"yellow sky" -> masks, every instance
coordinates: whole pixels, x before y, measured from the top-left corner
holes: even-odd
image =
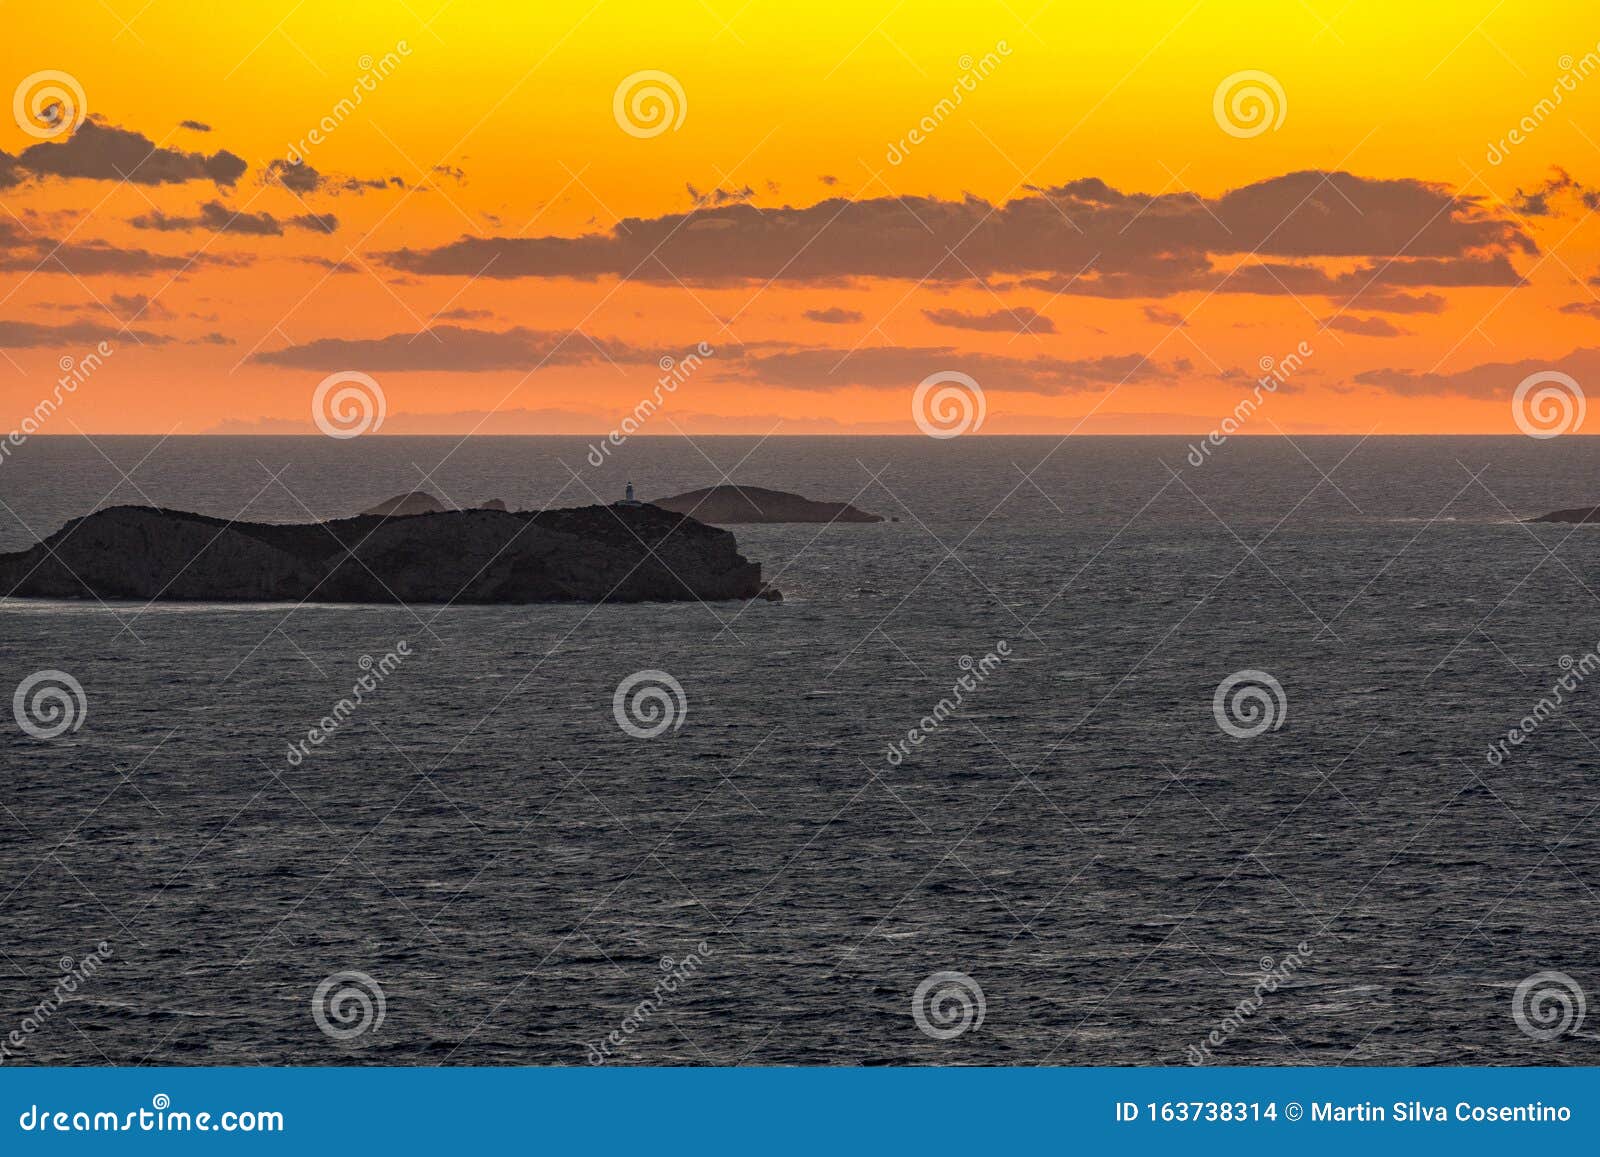
[[[569,237],[692,208],[688,190],[749,190],[757,209],[898,196],[1005,201],[1090,176],[1126,193],[1217,195],[1304,169],[1439,183],[1505,216],[1560,165],[1581,187],[1600,180],[1600,76],[1581,79],[1497,165],[1485,157],[1600,40],[1591,4],[1297,2],[1068,4],[863,2],[503,3],[371,2],[327,5],[110,0],[61,6],[4,4],[0,78],[8,90],[43,69],[65,70],[81,85],[90,114],[169,149],[238,154],[250,168],[231,189],[202,181],[149,185],[35,174],[0,192],[14,235],[231,259],[142,275],[33,271],[25,260],[0,273],[0,320],[37,327],[0,346],[0,399],[11,414],[31,411],[74,341],[38,329],[79,320],[131,324],[111,296],[154,298],[131,325],[161,342],[128,341],[67,412],[77,429],[110,432],[304,427],[318,370],[254,363],[252,355],[324,339],[416,334],[453,309],[478,315],[447,323],[482,330],[568,331],[674,356],[704,340],[725,348],[937,347],[1000,358],[1097,359],[1137,354],[1170,368],[1169,380],[1116,382],[1068,392],[989,388],[989,431],[1090,428],[1205,430],[1230,410],[1253,366],[1313,335],[1314,371],[1272,404],[1282,430],[1513,431],[1508,396],[1441,395],[1349,386],[1358,372],[1459,373],[1484,363],[1563,358],[1593,344],[1600,319],[1559,307],[1596,300],[1585,280],[1600,271],[1600,237],[1578,191],[1544,216],[1512,218],[1541,252],[1511,256],[1528,286],[1438,287],[1447,309],[1387,317],[1395,336],[1318,329],[1334,308],[1296,295],[1061,296],[1016,285],[862,277],[796,282],[414,276],[387,266],[380,255],[473,237]],[[608,429],[658,378],[654,359],[487,370],[376,372],[395,422],[455,429],[494,411],[527,413],[495,429]],[[757,373],[716,371],[676,392],[669,409],[687,429],[912,429],[906,405],[914,385],[768,386]],[[682,127],[643,139],[620,130],[612,109],[618,82],[646,68],[670,73],[685,94]],[[233,212],[336,215],[333,235],[288,228],[281,237],[132,227],[137,216],[188,217],[218,198]],[[1244,69],[1269,72],[1283,91],[1283,125],[1253,137],[1221,131],[1212,104],[1220,80]],[[339,122],[305,157],[323,175],[404,181],[409,189],[296,195],[260,175],[330,114]],[[1027,306],[1050,317],[1055,332],[1022,334],[937,326],[925,310],[983,314]],[[897,165],[886,156],[986,53],[998,63]],[[397,63],[346,116],[334,111],[387,52]],[[0,125],[0,149],[15,157],[36,141],[10,118]],[[857,323],[819,325],[803,315],[832,307],[861,315]],[[298,258],[346,260],[356,271],[336,275]],[[1183,328],[1151,319],[1147,308],[1191,316]]]

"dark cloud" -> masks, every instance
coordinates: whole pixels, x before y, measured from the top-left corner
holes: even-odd
[[[1361,336],[1390,338],[1404,335],[1410,332],[1395,325],[1383,317],[1363,317],[1345,314],[1338,314],[1324,320],[1321,324],[1326,328]]]
[[[502,278],[631,276],[636,279],[717,283],[749,280],[815,282],[870,277],[953,282],[991,276],[1031,277],[1028,284],[1095,297],[1161,296],[1187,290],[1210,290],[1231,280],[1212,258],[1251,254],[1316,277],[1346,297],[1363,285],[1301,261],[1313,258],[1366,258],[1380,285],[1464,284],[1458,267],[1464,262],[1503,285],[1515,277],[1507,255],[1537,252],[1533,240],[1513,221],[1472,198],[1423,181],[1365,179],[1348,173],[1298,172],[1252,184],[1211,199],[1188,193],[1126,195],[1093,178],[1033,191],[998,206],[978,198],[892,197],[851,201],[832,197],[806,208],[721,204],[653,218],[627,218],[607,232],[571,237],[470,237],[428,250],[403,249],[383,255],[389,264],[408,273]],[[1260,276],[1254,292],[1284,292]]]
[[[15,164],[35,175],[108,180],[127,180],[135,184],[154,185],[204,180],[231,187],[248,168],[241,158],[223,149],[211,154],[159,147],[144,134],[118,128],[92,119],[84,121],[67,140],[42,142],[24,149]]]
[[[400,371],[480,372],[506,370],[528,371],[542,365],[583,365],[607,362],[626,363],[655,362],[656,354],[615,340],[591,338],[580,333],[532,330],[518,326],[505,331],[481,330],[438,324],[416,333],[395,333],[380,339],[327,338],[255,355],[251,361],[269,365],[322,370],[336,370],[357,367],[367,372]]]
[[[441,319],[452,320],[483,320],[491,318],[495,315],[491,309],[454,308],[441,312],[436,316]]]
[[[806,319],[823,324],[847,324],[860,323],[866,320],[861,312],[837,307],[831,307],[818,310],[807,310],[802,314]]]
[[[25,174],[21,168],[17,158],[6,152],[0,150],[0,189],[13,187],[21,183],[25,178]]]
[[[267,180],[276,182],[296,193],[309,193],[314,191],[322,184],[323,176],[309,164],[301,163],[297,164],[275,158],[268,166],[265,175]]]
[[[1558,311],[1564,314],[1588,316],[1593,318],[1600,319],[1600,301],[1590,301],[1574,302],[1562,305]]]
[[[264,211],[255,213],[232,210],[220,201],[211,201],[200,206],[199,215],[194,217],[176,217],[154,210],[131,219],[129,223],[136,228],[163,231],[209,230],[215,232],[262,236],[281,236],[286,227],[332,234],[338,227],[337,218],[331,214],[302,214],[281,220]]]
[[[1582,348],[1560,357],[1529,358],[1520,361],[1486,363],[1453,373],[1423,372],[1402,369],[1384,368],[1358,373],[1353,380],[1358,384],[1372,386],[1400,396],[1456,396],[1482,400],[1497,400],[1510,398],[1519,383],[1531,375],[1553,370],[1563,372],[1582,382],[1600,381],[1600,348]]]
[[[166,336],[135,329],[123,330],[119,328],[86,321],[49,325],[20,321],[0,321],[0,348],[10,349],[94,345],[103,341],[113,343],[126,340],[136,340],[145,344],[160,345],[169,343],[172,339]]]
[[[180,255],[157,254],[141,249],[122,248],[103,242],[60,243],[48,238],[33,238],[24,243],[9,243],[0,235],[0,271],[37,271],[41,273],[66,273],[76,276],[112,274],[137,275],[219,265],[237,266],[247,264],[247,259],[210,254]]]
[[[111,293],[108,299],[110,307],[121,317],[131,319],[145,318],[152,319],[167,319],[172,317],[171,311],[147,294],[129,294]]]
[[[1182,327],[1187,324],[1184,315],[1175,311],[1151,305],[1146,305],[1143,310],[1145,316],[1150,322],[1174,328]]]
[[[212,131],[211,126],[197,120],[187,119],[180,122],[180,127],[186,129],[197,132],[208,133]]]
[[[717,188],[704,193],[691,183],[686,183],[685,187],[697,208],[712,207],[749,202],[755,195],[753,188],[747,185],[740,189],[729,189]]]
[[[362,178],[332,174],[324,174],[305,162],[296,163],[276,158],[267,167],[264,178],[270,183],[277,183],[295,193],[303,195],[319,191],[335,195],[342,193],[362,194],[370,190],[406,189],[406,182],[398,176],[375,178]]]
[[[832,390],[851,386],[907,390],[935,371],[956,370],[972,375],[984,389],[1010,390],[1055,395],[1102,388],[1119,382],[1173,382],[1174,375],[1190,372],[1193,367],[1186,359],[1163,364],[1132,354],[1073,359],[1042,356],[1027,358],[961,352],[949,347],[873,347],[858,349],[798,349],[752,355],[733,350],[738,359],[732,372],[723,376],[760,385],[807,390]]]
[[[1052,320],[1025,305],[1012,309],[1000,309],[985,313],[968,313],[954,309],[923,310],[923,315],[937,326],[987,332],[1032,333],[1056,333]]]

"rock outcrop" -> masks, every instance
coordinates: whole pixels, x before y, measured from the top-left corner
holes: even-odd
[[[883,522],[883,517],[860,510],[848,503],[811,500],[799,495],[759,487],[722,485],[692,491],[652,501],[652,505],[692,517],[698,521],[715,524],[790,523],[821,523],[834,522],[867,523]]]
[[[484,501],[477,509],[499,511],[508,511],[507,505],[503,499],[495,498]]]
[[[444,603],[626,602],[774,598],[761,581],[761,566],[740,556],[733,534],[653,507],[593,507],[535,512],[449,511],[406,517],[362,516],[317,524],[252,524],[151,507],[118,506],[75,519],[31,550],[0,556],[0,589],[18,597],[128,599]]]
[[[1600,507],[1590,507],[1559,510],[1523,521],[1534,523],[1600,523]]]
[[[360,516],[401,517],[442,512],[451,509],[435,496],[423,491],[414,491],[388,499],[362,512]]]

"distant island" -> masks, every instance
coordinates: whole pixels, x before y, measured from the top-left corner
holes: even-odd
[[[152,507],[117,506],[77,518],[30,550],[0,556],[0,584],[14,596],[44,598],[289,601],[356,603],[530,603],[782,599],[761,581],[761,565],[743,558],[732,533],[645,504],[528,512],[449,510],[405,516],[366,515],[314,524],[247,523]]]
[[[1588,507],[1559,510],[1522,521],[1530,523],[1600,523],[1600,507]]]
[[[392,517],[403,517],[421,514],[440,513],[453,509],[435,496],[425,491],[412,491],[386,500],[360,512],[361,515]],[[473,509],[507,511],[505,501],[498,499],[490,499]]]
[[[812,500],[799,495],[758,487],[738,485],[721,485],[691,491],[664,498],[650,500],[650,504],[665,510],[688,515],[699,521],[714,524],[806,523],[873,523],[885,521],[881,516],[863,511],[848,503]]]

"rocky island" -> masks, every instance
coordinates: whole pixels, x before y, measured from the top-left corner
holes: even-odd
[[[761,566],[742,557],[732,533],[647,505],[532,511],[456,510],[410,515],[361,516],[313,524],[247,523],[152,507],[118,505],[73,520],[30,550],[0,556],[0,589],[18,597],[162,600],[302,601],[354,603],[459,603],[628,602],[780,598],[761,581]]]
[[[738,485],[721,485],[691,491],[669,497],[651,500],[651,504],[666,510],[688,515],[701,522],[716,524],[799,523],[873,523],[885,521],[881,516],[863,511],[848,503],[812,500],[799,495],[758,487]]]
[[[1559,510],[1522,521],[1531,523],[1600,523],[1600,507],[1590,507]]]

